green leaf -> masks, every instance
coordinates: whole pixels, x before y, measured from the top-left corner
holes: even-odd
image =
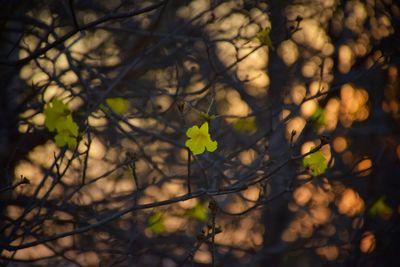
[[[150,216],[147,223],[148,227],[149,230],[154,234],[160,234],[166,231],[166,228],[164,222],[164,217],[162,213],[158,211],[159,212],[156,212]]]
[[[54,139],[57,146],[62,147],[66,145],[71,149],[74,149],[77,145],[77,139],[79,132],[79,127],[75,122],[72,117],[71,112],[68,108],[62,101],[57,99],[53,99],[50,103],[47,104],[44,111],[45,117],[45,125],[48,130],[52,132],[56,132]]]
[[[113,111],[114,112],[120,115],[128,111],[129,107],[129,103],[127,100],[120,97],[117,97],[113,98],[108,98],[106,99],[106,103]]]
[[[78,135],[79,130],[78,126],[74,121],[72,117],[72,115],[69,115],[65,118],[64,123],[62,126],[58,126],[58,131],[63,131],[67,130],[71,136],[77,137]]]
[[[48,130],[52,132],[56,131],[57,126],[60,124],[60,119],[65,116],[69,114],[70,112],[67,106],[61,101],[57,99],[53,99],[50,103],[46,104],[45,111],[44,109],[45,121],[45,125],[48,129]]]
[[[314,122],[314,123],[317,128],[321,128],[321,127],[325,126],[326,122],[325,110],[319,106],[318,107],[312,115],[311,118]]]
[[[210,115],[204,112],[200,112],[199,115],[199,116],[207,121],[210,121],[215,119],[218,117],[215,115]]]
[[[303,166],[310,169],[313,175],[316,176],[320,175],[320,174],[324,173],[327,168],[327,161],[321,151],[316,151],[316,152],[303,158]]]
[[[239,118],[236,120],[235,121],[233,125],[234,129],[240,132],[247,133],[251,133],[256,131],[257,129],[256,121],[255,117],[248,117],[246,118]]]
[[[66,144],[71,150],[74,149],[77,145],[77,141],[76,137],[74,137],[64,133],[59,133],[53,138],[55,138],[55,142],[57,146],[62,147],[64,147]]]
[[[187,211],[186,214],[188,218],[200,221],[202,222],[206,222],[208,219],[208,211],[206,207],[201,203],[197,203],[195,207]]]
[[[369,212],[370,215],[375,217],[378,215],[383,218],[390,218],[393,213],[393,208],[386,204],[385,200],[386,198],[387,197],[383,196],[378,199],[378,200],[374,202],[374,204],[370,207]]]
[[[270,34],[271,29],[270,27],[266,27],[266,28],[259,32],[257,36],[257,38],[260,42],[261,45],[265,45],[269,47],[269,48],[273,48],[272,39],[271,41]]]

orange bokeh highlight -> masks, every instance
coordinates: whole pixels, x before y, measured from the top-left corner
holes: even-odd
[[[348,188],[344,190],[345,191],[341,194],[341,198],[337,201],[336,206],[337,204],[340,213],[343,214],[347,215],[348,217],[352,217],[364,211],[365,207],[364,201],[359,195],[357,192],[350,188]]]
[[[370,231],[366,231],[362,236],[362,238],[360,244],[360,248],[361,252],[366,253],[370,253],[375,250],[376,244],[376,239],[374,233]]]

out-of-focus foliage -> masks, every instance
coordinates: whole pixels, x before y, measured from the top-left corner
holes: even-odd
[[[164,224],[164,216],[162,212],[156,211],[158,212],[153,213],[148,219],[148,221],[147,223],[149,231],[155,234],[160,234],[165,232],[166,230],[166,228]]]
[[[386,197],[382,196],[372,204],[368,211],[371,216],[379,216],[383,218],[390,218],[394,212],[392,207],[389,206],[385,201]]]
[[[246,118],[239,118],[235,120],[233,125],[234,129],[240,132],[247,133],[253,133],[257,130],[257,126],[255,117],[248,117]]]
[[[314,122],[316,127],[319,128],[321,128],[326,125],[326,119],[325,110],[318,106],[314,113],[312,114],[311,118]]]
[[[116,97],[112,98],[107,98],[106,101],[107,104],[113,111],[114,112],[121,115],[127,112],[129,108],[129,103],[127,100],[120,97]]]
[[[206,222],[208,219],[208,211],[206,207],[205,207],[203,203],[199,202],[200,203],[197,203],[195,207],[187,211],[186,214],[189,218],[203,222]]]

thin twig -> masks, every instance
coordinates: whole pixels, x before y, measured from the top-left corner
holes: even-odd
[[[189,148],[187,148],[187,158],[188,156],[187,165],[187,183],[188,195],[191,195],[191,180],[190,182],[191,174],[191,153]]]
[[[17,182],[17,183],[7,186],[4,188],[0,189],[0,193],[2,193],[9,190],[12,190],[21,185],[26,184],[30,184],[30,183],[29,179],[23,176],[22,175],[20,181]]]

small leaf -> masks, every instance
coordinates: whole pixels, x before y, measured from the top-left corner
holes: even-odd
[[[74,149],[77,145],[77,139],[79,132],[79,128],[73,119],[71,112],[68,108],[62,101],[57,99],[53,99],[50,103],[47,104],[44,111],[45,117],[45,125],[48,130],[52,132],[56,132],[54,139],[57,146],[62,147],[66,145],[71,149]]]
[[[45,125],[48,130],[52,132],[56,131],[57,127],[60,123],[59,119],[69,114],[70,112],[68,108],[62,101],[57,99],[53,99],[50,103],[46,104],[45,111],[44,109],[45,121]]]
[[[166,228],[164,222],[164,217],[162,213],[158,211],[159,212],[156,212],[150,216],[147,223],[148,227],[149,230],[154,234],[160,234],[166,231]]]
[[[378,215],[383,218],[390,218],[393,213],[393,208],[386,204],[385,200],[386,198],[387,197],[383,196],[376,201],[374,203],[370,208],[369,210],[369,214],[374,217]]]
[[[306,156],[303,160],[303,166],[310,169],[313,175],[313,176],[317,176],[323,173],[324,173],[327,168],[327,161],[321,151],[316,151],[318,152],[313,153],[310,155]]]
[[[200,112],[199,114],[200,118],[202,118],[209,122],[210,121],[215,119],[216,118],[218,117],[215,115],[210,115],[204,112]]]
[[[266,28],[259,32],[257,36],[258,39],[261,45],[265,45],[269,47],[269,48],[273,48],[272,39],[271,41],[270,34],[271,29],[270,27],[266,27]]]
[[[321,127],[325,126],[326,122],[325,110],[319,106],[318,107],[312,115],[311,118],[314,122],[314,123],[317,128],[321,128]]]
[[[63,147],[66,145],[72,150],[73,148],[74,150],[77,145],[77,141],[76,138],[64,133],[59,133],[54,137],[56,145],[59,147]]]
[[[238,131],[238,132],[249,133],[255,132],[257,129],[256,121],[255,117],[249,117],[245,118],[239,118],[235,120],[233,125],[234,129]]]
[[[108,98],[106,99],[106,103],[113,111],[114,112],[120,115],[128,111],[129,107],[129,103],[127,100],[120,97],[117,97],[113,98]]]
[[[195,207],[187,211],[186,214],[188,217],[188,218],[196,220],[203,222],[206,222],[208,219],[208,212],[206,207],[201,203],[197,203]]]

